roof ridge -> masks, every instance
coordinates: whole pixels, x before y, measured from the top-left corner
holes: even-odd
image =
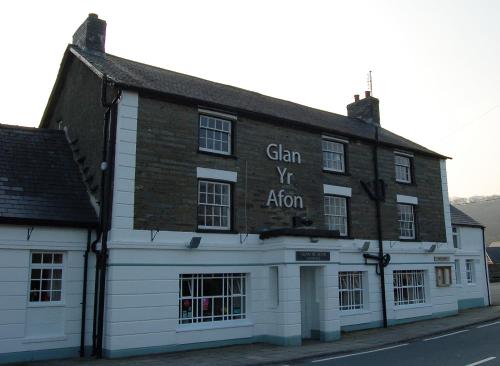
[[[86,57],[81,53],[89,53],[94,56],[101,57],[111,56],[110,57],[122,60],[162,71],[166,71],[175,74],[190,78],[197,79],[201,81],[208,82],[217,85],[230,88],[249,93],[255,94],[262,97],[268,98],[302,107],[324,113],[333,115],[362,123],[367,123],[357,118],[351,117],[338,113],[314,107],[273,96],[236,86],[215,81],[201,77],[192,75],[153,65],[144,63],[105,52],[106,53],[97,53],[83,50],[71,44],[71,47],[83,57]]]

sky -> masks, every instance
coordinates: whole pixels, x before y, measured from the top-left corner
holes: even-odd
[[[38,125],[56,77],[65,48],[71,41],[73,33],[91,12],[107,21],[106,51],[118,56],[254,91],[340,114],[346,114],[346,105],[352,102],[354,94],[363,94],[367,87],[367,74],[371,69],[373,77],[373,95],[380,99],[381,125],[388,129],[451,158],[447,163],[450,196],[500,195],[500,31],[500,1],[423,0],[289,1],[217,1],[139,1],[25,1],[1,1],[0,41],[3,46],[0,61],[1,98],[0,123],[34,126]]]

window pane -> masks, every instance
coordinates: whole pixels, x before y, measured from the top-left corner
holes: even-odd
[[[32,253],[32,263],[41,263],[41,259],[42,255],[41,253]]]

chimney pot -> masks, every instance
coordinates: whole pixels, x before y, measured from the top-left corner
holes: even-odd
[[[371,92],[369,91],[365,91],[365,97],[370,97]]]
[[[360,98],[359,94],[355,94],[354,96],[354,100],[355,102],[359,101],[359,96]]]

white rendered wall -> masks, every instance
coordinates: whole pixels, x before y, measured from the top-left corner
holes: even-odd
[[[83,257],[87,241],[87,229],[71,229],[48,227],[34,227],[29,240],[27,240],[28,226],[0,225],[0,362],[6,354],[20,352],[28,358],[28,351],[39,350],[45,350],[78,348],[80,344],[81,312],[83,265],[84,261]],[[29,303],[30,252],[35,251],[55,251],[64,253],[63,262],[63,299],[62,304],[53,305],[40,303],[35,305]],[[88,293],[87,330],[91,331],[91,314],[93,296]],[[92,270],[93,262],[92,255],[89,255],[89,278],[88,289],[93,292]],[[8,354],[5,359],[9,361]]]
[[[485,265],[484,258],[482,229],[478,227],[457,226],[459,238],[459,247],[456,251],[455,258],[460,261],[460,268],[461,284],[457,285],[457,295],[458,300],[483,298],[486,306],[488,303],[488,298],[487,279],[485,271]],[[466,274],[466,260],[474,259],[474,275],[475,279],[473,284],[467,283]]]

